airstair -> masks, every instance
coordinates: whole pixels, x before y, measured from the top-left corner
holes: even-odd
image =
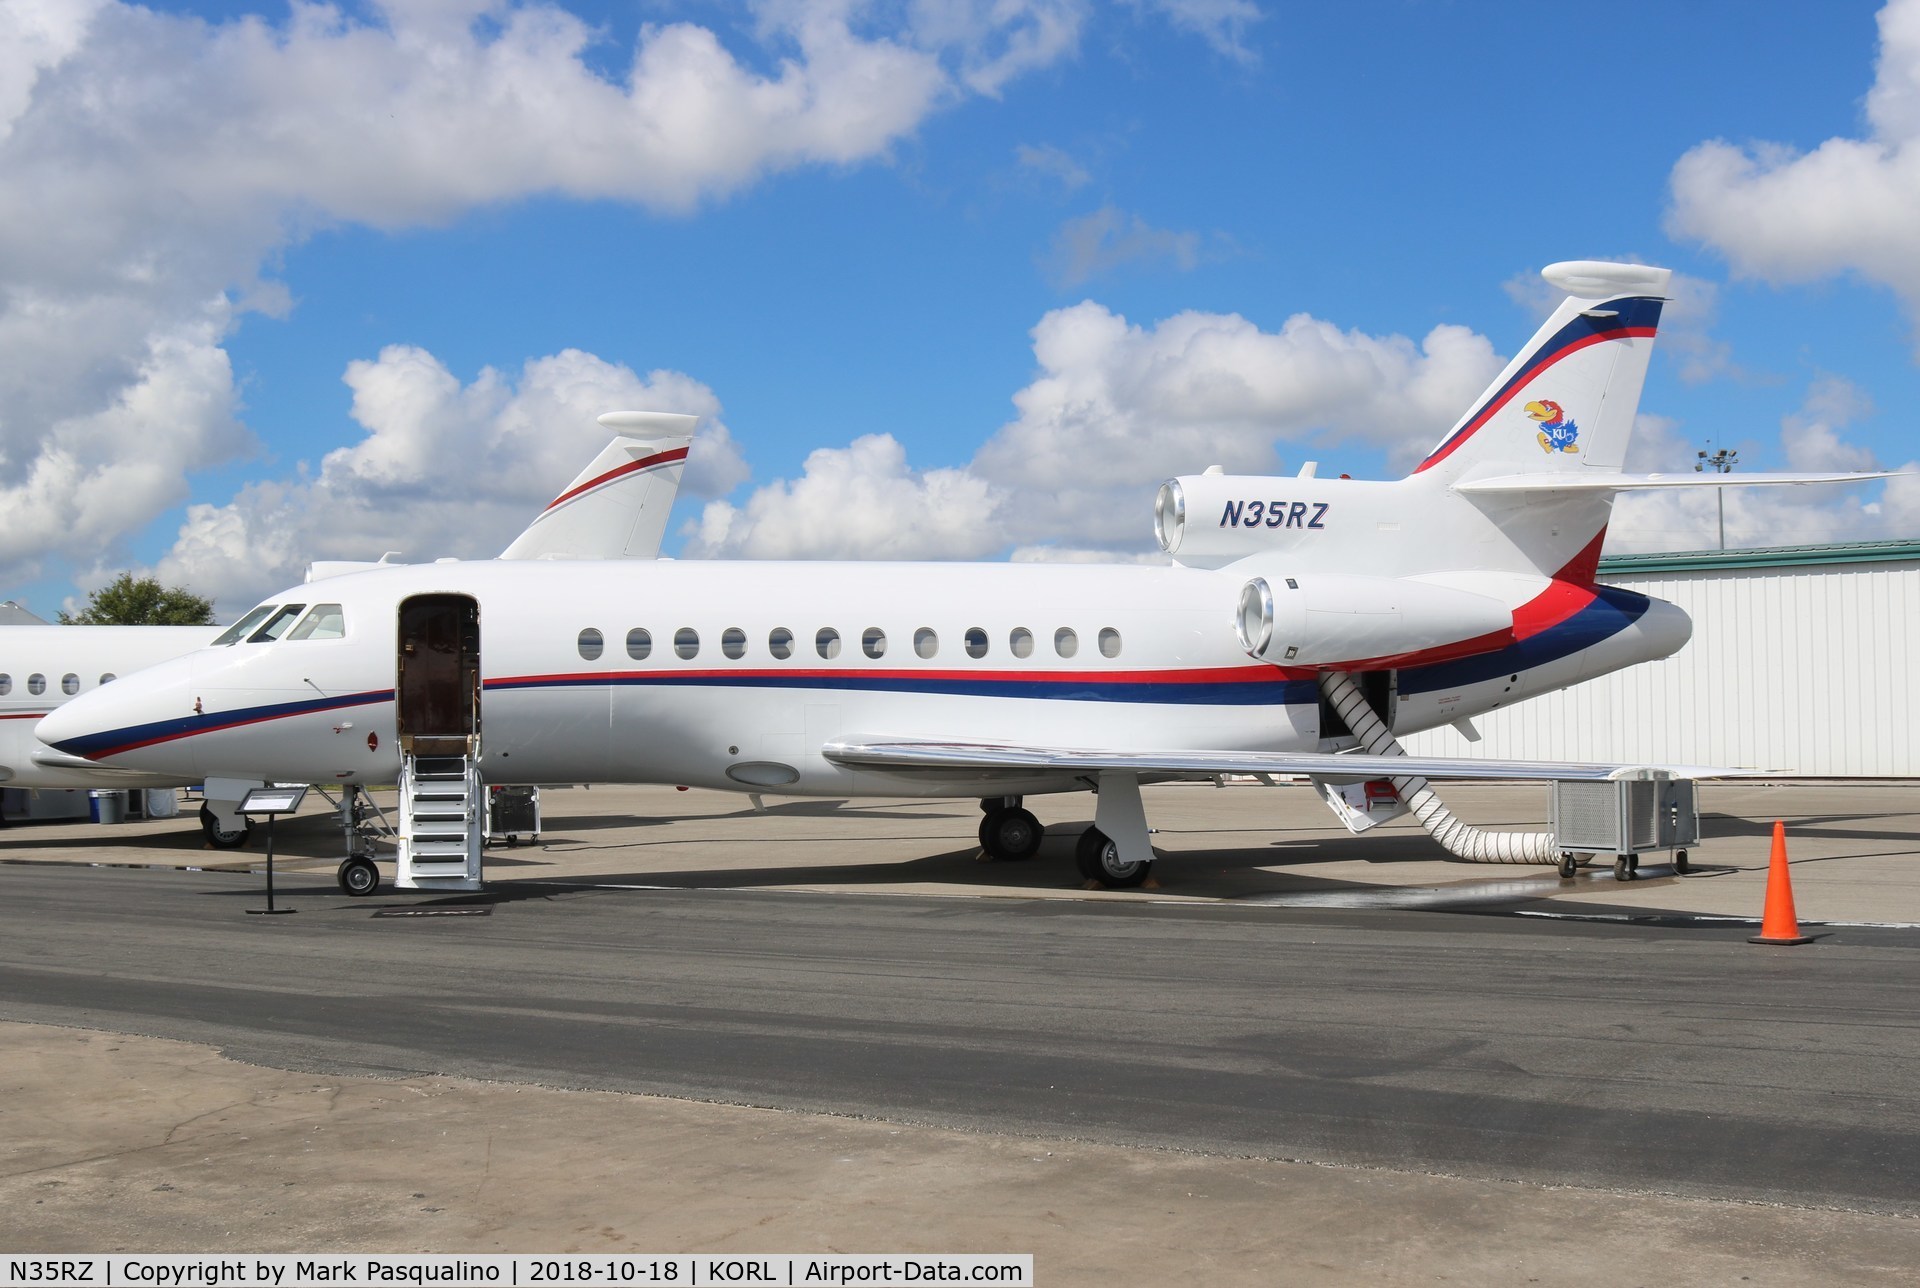
[[[437,744],[432,750],[454,754],[429,754],[417,745],[404,756],[398,787],[400,815],[395,886],[401,889],[476,891],[482,890],[482,852],[486,820],[484,787],[478,770],[476,739],[418,739]]]

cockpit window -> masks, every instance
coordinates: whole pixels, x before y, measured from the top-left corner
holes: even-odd
[[[278,609],[256,630],[247,638],[249,643],[275,641],[282,637],[299,617],[307,606],[303,604],[288,604]]]
[[[344,636],[344,614],[341,604],[320,604],[313,607],[285,638],[291,640],[302,640],[311,639],[324,640],[339,639]]]
[[[213,640],[209,646],[230,645],[244,638],[266,617],[274,611],[275,606],[271,604],[264,604],[251,611]]]

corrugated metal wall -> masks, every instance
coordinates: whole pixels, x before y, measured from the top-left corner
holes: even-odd
[[[1667,661],[1635,667],[1474,719],[1484,741],[1474,745],[1449,728],[1413,736],[1404,743],[1411,754],[1677,763],[1759,767],[1810,776],[1920,777],[1920,684],[1913,675],[1920,648],[1920,561],[1602,574],[1602,580],[1671,601],[1689,613],[1695,626],[1692,641]]]

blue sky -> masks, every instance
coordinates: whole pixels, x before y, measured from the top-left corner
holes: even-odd
[[[1424,452],[1538,322],[1537,268],[1561,258],[1638,258],[1681,274],[1642,407],[1641,464],[1684,467],[1710,441],[1752,468],[1894,467],[1913,461],[1920,210],[1920,0],[1893,4],[1257,4],[1250,0],[770,0],[755,4],[407,0],[324,9],[242,1],[133,7],[101,0],[16,0],[0,22],[0,337],[14,358],[0,378],[0,592],[48,615],[123,568],[154,569],[239,611],[317,559],[494,554],[605,440],[591,415],[624,405],[707,416],[668,543],[681,556],[1136,558],[1150,551],[1150,500],[1161,478],[1214,464],[1392,476]],[[1920,490],[1900,481],[1845,490],[1742,492],[1728,496],[1729,545],[1920,537]],[[1611,549],[1695,549],[1715,542],[1713,499],[1703,494],[1623,503]]]

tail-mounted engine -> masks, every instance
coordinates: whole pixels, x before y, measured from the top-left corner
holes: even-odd
[[[1283,666],[1353,668],[1363,663],[1370,669],[1414,660],[1438,660],[1496,649],[1512,642],[1512,612],[1503,602],[1481,594],[1412,579],[1335,574],[1287,575],[1274,560],[1247,560],[1248,570],[1261,572],[1243,583],[1234,620],[1240,641],[1252,656]]]

